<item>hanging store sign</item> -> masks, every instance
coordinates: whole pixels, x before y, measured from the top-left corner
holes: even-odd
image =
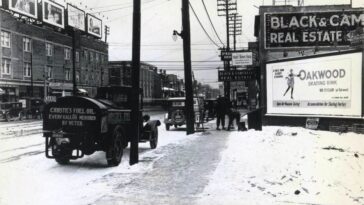
[[[350,44],[349,37],[351,32],[355,30],[359,27],[364,27],[364,11],[354,10],[340,10],[342,11],[319,12],[307,12],[285,13],[265,13],[264,18],[264,31],[264,43],[266,49],[303,47],[338,46],[349,46]]]
[[[51,25],[64,29],[65,25],[64,18],[65,11],[64,13],[64,7],[54,2],[47,0],[43,0],[42,3],[42,21]]]
[[[218,74],[218,81],[221,82],[227,81],[229,82],[238,81],[242,81],[254,79],[256,78],[256,71],[254,70],[232,70],[230,71],[219,71]]]
[[[267,114],[280,114],[298,116],[319,116],[342,117],[361,117],[362,113],[362,52],[352,53],[294,60],[272,63],[268,63],[266,68],[267,90]]]
[[[4,1],[4,7],[19,14],[27,16],[32,18],[37,19],[38,15],[37,8],[37,1],[35,0],[7,0],[9,1]],[[7,4],[9,5],[6,5]]]
[[[231,61],[232,59],[232,55],[231,51],[221,51],[221,55],[220,56],[222,61]]]
[[[232,55],[232,65],[235,66],[245,66],[252,65],[253,61],[252,62],[253,56],[252,52],[233,52]]]
[[[67,4],[67,14],[68,14],[67,18],[68,22],[67,25],[80,30],[83,31],[85,31],[85,12],[69,4]]]

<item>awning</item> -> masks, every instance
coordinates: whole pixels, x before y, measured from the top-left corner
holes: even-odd
[[[175,91],[175,89],[166,87],[162,87],[162,90],[165,91]]]
[[[0,95],[6,94],[5,93],[5,91],[4,90],[0,88]]]

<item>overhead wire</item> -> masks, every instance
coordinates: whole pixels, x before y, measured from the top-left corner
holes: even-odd
[[[204,0],[202,0],[203,5],[209,20],[212,27],[216,35],[220,42],[223,46],[224,48],[225,46],[217,32],[213,23],[212,22],[212,21],[206,6]]]
[[[219,48],[221,47],[213,40],[204,27],[202,23],[197,15],[197,14],[194,9],[191,3],[189,3],[189,7],[190,5],[192,12],[193,10],[194,15],[196,18],[201,27],[206,35],[213,44]]]

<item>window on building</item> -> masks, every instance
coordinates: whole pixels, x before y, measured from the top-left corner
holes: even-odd
[[[26,37],[23,37],[23,50],[26,52],[31,52],[31,39]]]
[[[86,49],[84,52],[84,58],[87,63],[88,61],[88,51]]]
[[[77,50],[75,54],[76,62],[79,62],[80,60],[79,56],[79,52]]]
[[[10,48],[10,32],[2,31],[1,32],[1,45],[2,47],[6,47]]]
[[[53,54],[53,45],[48,43],[46,43],[46,55],[48,56],[52,56]]]
[[[65,72],[65,80],[71,80],[71,73],[69,69],[66,69]]]
[[[90,62],[93,62],[93,58],[94,56],[93,52],[90,51]]]
[[[52,66],[48,66],[46,67],[47,69],[46,70],[47,78],[52,78],[53,76],[53,71]]]
[[[80,74],[78,70],[76,73],[76,82],[80,82]]]
[[[31,77],[31,64],[29,63],[24,63],[24,76],[27,77]]]
[[[98,62],[99,62],[99,55],[101,54],[97,53],[95,55],[95,61]]]
[[[65,48],[64,51],[64,59],[66,60],[70,60],[71,58],[71,49],[69,48]]]
[[[11,60],[9,59],[4,59],[3,57],[2,62],[2,74],[10,75],[11,73]]]

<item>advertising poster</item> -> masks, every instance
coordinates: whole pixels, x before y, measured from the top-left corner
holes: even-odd
[[[43,17],[42,21],[49,24],[62,28],[64,28],[64,7],[60,5],[53,2],[47,0],[43,0],[42,3],[43,13]]]
[[[350,46],[350,34],[358,28],[363,28],[364,24],[364,15],[363,11],[355,10],[347,10],[341,11],[302,12],[286,13],[265,13],[264,25],[265,47],[267,49],[281,48],[310,47],[319,47],[321,46],[326,47],[335,45],[340,46]]]
[[[68,22],[68,26],[69,26],[73,27],[82,31],[85,31],[85,12],[69,4],[67,4]]]
[[[361,117],[362,111],[362,53],[353,53],[349,54],[345,54],[314,58],[273,63],[268,63],[266,68],[267,82],[267,114],[283,114],[299,116],[309,115],[316,116],[334,116],[338,117],[342,116]]]
[[[9,0],[9,9],[17,13],[33,18],[37,19],[37,1],[35,0]]]
[[[253,59],[252,52],[233,52],[232,55],[232,65],[235,66],[245,66],[252,65],[253,62],[252,57]]]
[[[87,14],[87,31],[88,33],[100,38],[102,37],[102,21],[99,19],[91,15]]]

